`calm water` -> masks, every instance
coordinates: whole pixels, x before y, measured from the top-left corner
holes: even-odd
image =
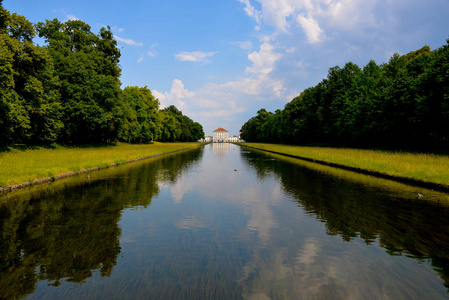
[[[0,196],[0,298],[24,299],[448,299],[449,275],[449,195],[350,172],[253,151],[227,144],[213,144],[203,148],[93,173],[90,179],[81,176],[24,191]],[[417,198],[418,191],[425,197]]]

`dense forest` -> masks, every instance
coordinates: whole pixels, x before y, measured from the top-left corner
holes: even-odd
[[[337,66],[329,69],[327,77],[315,86],[305,89],[301,94],[285,105],[284,110],[278,109],[274,113],[261,109],[242,126],[242,138],[247,141],[298,144],[306,144],[363,147],[381,147],[393,149],[422,149],[427,150],[448,149],[449,145],[449,38],[447,44],[433,51],[427,46],[404,55],[394,54],[387,63],[378,66],[373,60],[362,68],[351,62],[346,63],[342,68]]]
[[[62,22],[55,19],[33,24],[23,16],[7,11],[0,0],[0,145],[23,144],[33,145],[50,144],[55,142],[67,144],[85,144],[121,141],[135,143],[155,141],[195,141],[204,137],[203,126],[184,115],[174,105],[160,110],[160,104],[147,87],[126,87],[122,90],[120,81],[121,69],[119,63],[120,51],[109,26],[100,30],[99,34],[92,33],[89,25],[79,20]],[[45,46],[38,45],[32,40],[37,36],[45,40]]]

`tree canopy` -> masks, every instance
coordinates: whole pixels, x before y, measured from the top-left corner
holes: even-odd
[[[147,87],[127,87],[121,89],[120,51],[110,27],[102,28],[98,34],[93,33],[89,25],[79,20],[71,20],[64,22],[55,19],[33,24],[24,17],[7,11],[0,0],[0,145],[23,144],[47,144],[55,142],[74,144],[88,144],[112,142],[117,140],[135,143],[155,141],[194,141],[204,137],[202,126],[184,115],[174,107],[160,110],[158,101]],[[42,47],[32,42],[36,35],[44,39],[46,44]]]
[[[449,145],[449,38],[447,44],[433,51],[427,46],[404,55],[394,54],[387,63],[378,66],[373,60],[362,68],[351,62],[346,63],[342,68],[338,66],[330,68],[327,77],[313,87],[307,88],[299,95],[286,104],[283,110],[277,110],[274,114],[263,109],[259,110],[256,116],[248,120],[242,127],[242,138],[248,141],[289,143],[300,144],[316,144],[345,145],[359,147],[372,147],[407,148],[431,150],[436,148],[445,150]]]

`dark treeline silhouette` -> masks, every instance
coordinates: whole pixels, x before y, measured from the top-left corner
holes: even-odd
[[[362,147],[378,147],[420,149],[446,149],[449,145],[449,38],[447,44],[433,51],[427,46],[404,55],[394,54],[386,64],[378,65],[372,60],[362,68],[348,61],[343,68],[337,66],[329,69],[328,76],[315,86],[308,88],[286,105],[283,110],[277,110],[273,113],[262,109],[242,126],[242,138],[248,141],[297,144],[319,144]]]
[[[79,20],[70,20],[63,23],[55,19],[33,24],[24,17],[7,11],[0,0],[0,145],[23,144],[49,144],[55,142],[74,144],[105,143],[119,140],[134,143],[154,141],[195,141],[205,136],[202,126],[184,115],[173,106],[160,110],[158,101],[147,87],[128,87],[121,89],[120,77],[121,69],[119,65],[120,51],[109,26],[100,30],[99,34],[92,33],[89,25]],[[46,46],[37,45],[33,41],[36,35],[45,40]]]

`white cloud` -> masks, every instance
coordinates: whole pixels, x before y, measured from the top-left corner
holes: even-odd
[[[158,43],[153,43],[150,49],[150,50],[147,51],[147,54],[151,57],[157,56],[159,53],[155,50],[154,49],[157,45],[158,47]]]
[[[340,29],[353,31],[358,28],[375,27],[378,25],[373,12],[379,0],[364,0],[366,1],[353,0],[252,0],[260,4],[260,11],[254,8],[249,0],[237,0],[245,5],[244,9],[248,16],[255,20],[259,27],[263,23],[275,28],[280,33],[286,33],[290,34],[291,23],[295,21],[299,24],[306,35],[308,43],[316,43],[323,40],[326,30]]]
[[[260,51],[256,52],[249,53],[248,58],[253,64],[251,67],[247,67],[245,71],[246,73],[267,74],[273,71],[275,63],[284,55],[277,53],[273,51],[277,48],[271,44],[266,40],[260,47]]]
[[[246,75],[235,80],[222,83],[210,83],[194,92],[190,92],[179,79],[174,80],[170,93],[161,93],[157,91],[152,92],[160,101],[162,106],[167,106],[173,104],[186,114],[202,124],[207,131],[219,125],[229,127],[233,132],[237,132],[242,124],[240,119],[247,118],[242,115],[248,111],[258,110],[254,106],[259,106],[260,101],[273,100],[284,102],[291,99],[286,99],[286,88],[283,81],[272,77],[277,62],[284,56],[285,50],[272,43],[273,37],[266,36],[261,38],[261,42],[259,50],[248,54],[248,59],[250,63],[246,69]],[[181,60],[194,61],[213,55],[215,53],[191,52],[182,52],[176,57]],[[234,42],[240,46],[249,47],[250,42],[241,44]]]
[[[235,44],[239,45],[240,48],[246,50],[250,50],[252,47],[252,42],[250,41],[243,41],[241,42],[234,42],[231,44]]]
[[[205,111],[201,112],[201,115],[207,118],[217,120],[217,119],[226,120],[231,120],[232,116],[234,116],[243,112],[247,110],[246,109],[242,107],[238,107],[240,108],[232,109],[226,109],[209,111]]]
[[[249,0],[237,0],[240,2],[244,4],[245,4],[245,6],[244,10],[247,15],[255,20],[257,25],[255,26],[255,30],[260,30],[261,20],[261,12],[256,9],[250,4]]]
[[[176,58],[181,61],[189,61],[191,62],[206,61],[207,56],[208,57],[210,57],[216,54],[216,52],[206,52],[196,51],[194,52],[181,52],[175,55]]]
[[[164,94],[153,89],[153,95],[158,98],[161,104],[161,107],[166,107],[170,105],[175,105],[178,109],[182,111],[186,103],[183,99],[195,97],[195,92],[190,92],[184,88],[184,85],[182,81],[178,79],[175,79],[172,84],[170,93],[165,92]]]
[[[317,21],[311,17],[306,17],[303,15],[298,15],[297,17],[297,21],[302,27],[306,35],[309,42],[310,43],[316,43],[321,41],[322,39],[323,30],[320,27]]]
[[[122,38],[116,35],[114,35],[114,37],[115,39],[128,45],[135,46],[143,46],[143,43],[134,41],[135,40]]]
[[[69,20],[74,21],[80,20],[80,19],[71,14],[67,15],[66,14],[66,18]]]
[[[276,27],[279,31],[283,32],[287,32],[289,26],[287,18],[291,16],[295,11],[298,1],[286,0],[257,0],[261,3],[262,9],[262,17],[265,23],[272,26]]]
[[[141,55],[137,61],[137,63],[141,63],[143,60],[143,55]]]
[[[125,30],[124,28],[119,28],[118,26],[115,26],[111,27],[112,31],[121,33],[122,32],[126,31]],[[108,25],[103,25],[101,26],[106,28],[107,26]]]

